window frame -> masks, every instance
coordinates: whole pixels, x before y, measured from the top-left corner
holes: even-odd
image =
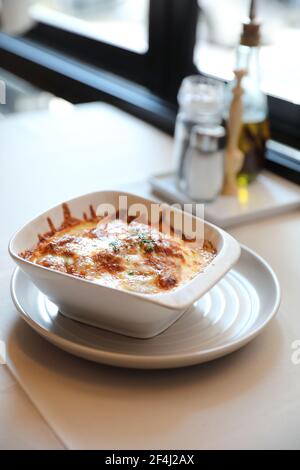
[[[139,53],[94,39],[44,23],[39,23],[29,32],[24,37],[25,39],[59,51],[77,60],[83,61],[95,67],[105,70],[146,87],[166,99],[174,98],[176,91],[183,77],[188,73],[188,69],[192,63],[193,46],[196,33],[197,16],[198,8],[197,0],[188,0],[184,2],[180,0],[149,0],[149,14],[148,33],[149,49],[144,53]],[[176,77],[169,88],[170,77]],[[188,29],[188,34],[183,33]],[[195,20],[191,22],[193,15]]]

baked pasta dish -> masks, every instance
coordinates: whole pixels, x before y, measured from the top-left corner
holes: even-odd
[[[85,212],[82,219],[73,218],[67,204],[63,204],[64,221],[57,229],[48,217],[49,232],[39,235],[39,241],[36,247],[20,254],[26,260],[45,267],[98,283],[102,285],[145,294],[156,294],[172,290],[190,280],[207,266],[214,258],[216,253],[212,245],[207,241],[199,248],[190,242],[174,236],[163,233],[159,229],[140,222],[136,219],[131,220],[99,218],[91,205],[89,216]]]

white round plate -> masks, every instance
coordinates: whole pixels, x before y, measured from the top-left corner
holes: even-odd
[[[12,276],[11,291],[13,300],[23,319],[36,331],[52,343],[70,353],[96,362],[123,367],[156,369],[182,367],[206,362],[230,353],[246,344],[263,330],[278,310],[280,299],[280,288],[275,275],[266,262],[252,251],[243,247],[240,259],[231,271],[174,324],[163,333],[151,339],[136,339],[109,332],[68,319],[58,312],[58,308],[41,293],[18,267]]]

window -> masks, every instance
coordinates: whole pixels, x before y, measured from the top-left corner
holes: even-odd
[[[139,53],[145,53],[148,49],[148,20],[149,0],[41,0],[36,0],[31,8],[31,15],[36,21],[41,22],[110,44]]]
[[[225,80],[231,77],[235,56],[234,50],[239,38],[242,20],[247,14],[250,0],[164,0],[31,0],[30,13],[36,24],[20,38],[0,33],[0,62],[2,67],[39,87],[73,103],[102,100],[112,103],[170,133],[174,130],[177,107],[177,93],[181,82],[184,77],[198,72]],[[300,38],[300,0],[257,0],[260,15],[263,21],[263,44],[261,52],[263,86],[269,97],[269,107],[272,138],[280,142],[300,149],[300,94],[298,86],[300,79],[300,61],[297,49]],[[277,146],[272,153],[280,172],[285,165],[300,176],[299,162],[291,152],[288,158],[283,157]]]
[[[262,78],[262,87],[267,94],[292,102],[300,104],[300,56],[298,50],[298,44],[300,44],[300,0],[259,0],[258,5],[258,15],[262,21],[262,45],[260,53]],[[241,22],[247,15],[250,0],[204,0],[199,0],[200,12],[197,33],[197,39],[194,54],[194,61],[200,71],[206,74],[227,79],[231,79],[235,58],[235,46],[238,42],[241,31]]]
[[[150,0],[99,0],[35,0],[30,9],[30,13],[35,22],[34,27],[24,37],[29,40],[66,54],[83,62],[106,70],[133,81],[150,86],[152,80],[146,81],[151,73],[149,60],[153,47],[150,43],[151,39],[149,23],[150,9]]]

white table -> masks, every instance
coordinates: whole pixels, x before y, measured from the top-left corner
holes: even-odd
[[[283,298],[280,312],[264,333],[239,352],[209,364],[178,371],[148,372],[120,370],[92,364],[72,357],[51,346],[32,332],[18,317],[10,299],[9,282],[14,266],[7,253],[7,242],[12,233],[27,220],[50,206],[79,194],[99,189],[113,189],[125,184],[143,181],[152,173],[171,170],[172,139],[140,121],[106,105],[94,103],[54,114],[40,113],[14,116],[1,121],[0,130],[1,151],[0,158],[0,210],[1,216],[0,245],[0,335],[7,343],[8,366],[22,386],[9,373],[6,366],[0,366],[0,448],[76,448],[80,447],[121,448],[300,448],[300,366],[291,362],[291,343],[300,337],[299,311],[300,307],[300,222],[299,211],[232,229],[231,233],[240,241],[258,252],[272,265],[281,283]],[[96,411],[86,414],[81,422],[75,409],[78,398],[89,401]],[[89,437],[80,430],[81,426],[91,428]]]

